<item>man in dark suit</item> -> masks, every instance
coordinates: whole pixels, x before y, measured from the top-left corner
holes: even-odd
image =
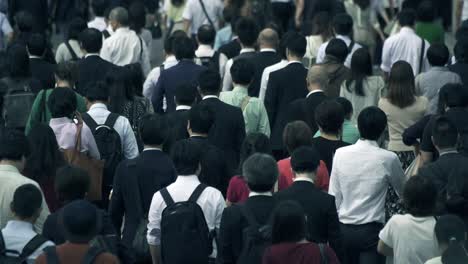
[[[183,83],[176,87],[175,92],[176,111],[167,114],[166,117],[168,121],[168,124],[171,129],[171,133],[169,136],[170,142],[175,142],[179,140],[188,138],[189,134],[187,130],[187,127],[189,115],[189,111],[194,103],[196,99],[197,95],[197,89],[194,85],[187,83]]]
[[[159,79],[154,89],[151,100],[153,105],[154,111],[158,113],[170,113],[176,111],[176,106],[174,98],[175,91],[175,87],[183,83],[187,83],[194,84],[201,72],[206,69],[205,67],[195,64],[194,60],[195,54],[194,43],[190,38],[183,36],[174,39],[174,50],[176,58],[179,62],[178,64],[168,69],[161,72]],[[167,106],[165,110],[163,108],[163,99],[166,98]]]
[[[287,47],[287,55],[289,63],[285,68],[271,73],[265,97],[265,105],[269,118],[271,130],[271,139],[272,149],[276,159],[281,159],[285,157],[285,153],[283,147],[282,136],[283,130],[287,123],[288,108],[291,102],[297,99],[306,97],[307,91],[307,84],[306,80],[307,74],[307,70],[303,65],[301,61],[306,51],[306,38],[296,32],[289,37]]]
[[[316,188],[314,182],[316,178],[316,174],[320,163],[320,157],[316,150],[312,147],[305,147],[301,147],[293,152],[291,158],[291,165],[294,176],[294,183],[287,189],[286,189],[274,195],[278,202],[289,200],[297,201],[303,207],[307,217],[308,235],[307,240],[318,243],[329,243],[340,258],[343,251],[342,244],[342,239],[334,197]]]
[[[140,127],[140,135],[144,144],[144,149],[140,156],[134,159],[121,162],[117,168],[114,179],[113,190],[109,210],[113,223],[120,236],[121,225],[125,216],[124,226],[122,234],[122,242],[126,247],[131,247],[139,222],[143,219],[149,210],[154,193],[174,182],[177,175],[173,164],[170,158],[161,150],[163,142],[165,141],[169,132],[165,118],[155,115],[145,115],[141,120]]]
[[[201,73],[198,79],[199,91],[202,97],[201,105],[207,106],[215,115],[214,125],[210,128],[209,137],[210,142],[220,149],[224,151],[225,154],[224,159],[228,160],[230,170],[236,169],[238,165],[240,153],[240,147],[245,137],[245,124],[242,112],[240,108],[232,106],[223,102],[219,98],[221,79],[219,73],[210,70],[206,70]]]
[[[221,220],[218,247],[217,261],[221,264],[226,264],[243,263],[239,258],[243,248],[245,239],[243,236],[243,230],[248,227],[248,222],[245,215],[247,213],[256,219],[257,223],[261,226],[269,224],[270,216],[276,204],[275,200],[272,196],[271,191],[277,180],[279,172],[275,160],[270,156],[265,154],[255,153],[243,163],[243,175],[251,192],[249,197],[244,204],[229,206],[224,211]]]
[[[214,114],[206,105],[195,105],[189,112],[188,130],[190,135],[189,141],[196,142],[200,149],[202,154],[201,161],[201,171],[199,177],[201,182],[217,189],[226,197],[227,188],[231,176],[233,176],[229,170],[227,160],[222,158],[223,154],[222,150],[221,150],[209,142],[208,138],[209,132],[214,122]]]
[[[219,52],[223,54],[229,59],[231,59],[239,55],[242,48],[238,38],[236,37],[228,43],[223,45],[219,48]]]
[[[77,65],[78,71],[78,77],[76,85],[76,91],[83,96],[86,95],[85,89],[89,84],[101,81],[105,81],[107,74],[117,69],[117,66],[103,59],[98,55],[102,47],[102,33],[93,28],[87,28],[79,36],[81,48],[84,54],[84,58],[79,61]]]
[[[260,32],[258,39],[258,44],[260,48],[260,52],[255,54],[254,56],[250,61],[254,64],[255,68],[255,72],[253,80],[249,88],[249,96],[253,97],[257,97],[259,96],[261,80],[263,72],[265,68],[281,61],[281,57],[277,54],[276,50],[278,47],[279,42],[279,38],[277,32],[272,29],[268,28]]]
[[[54,75],[55,69],[55,65],[50,63],[44,59],[44,57],[47,45],[47,41],[45,37],[41,34],[36,33],[32,34],[27,42],[27,50],[29,54],[31,76],[36,79],[40,81],[43,89],[49,89],[55,87],[55,79]]]

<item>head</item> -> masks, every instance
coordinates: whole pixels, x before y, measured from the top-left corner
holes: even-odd
[[[65,165],[57,170],[55,181],[55,191],[59,200],[64,204],[77,200],[84,199],[88,192],[90,187],[91,181],[89,174],[84,170],[80,168],[74,167],[70,165]]]
[[[187,140],[181,140],[175,143],[172,149],[171,153],[171,157],[174,164],[176,170],[179,176],[186,176],[199,175],[200,171],[200,161],[201,151],[197,143],[186,139]]]
[[[15,166],[19,171],[23,171],[25,158],[29,155],[29,145],[26,137],[23,132],[15,129],[9,128],[0,128],[0,164],[7,164]]]
[[[317,170],[320,164],[320,157],[316,149],[311,146],[303,146],[298,148],[292,153],[291,158],[291,167],[295,178],[302,178],[300,177],[308,178],[315,181]]]
[[[444,44],[440,44],[436,43],[430,46],[427,52],[427,56],[428,60],[432,67],[433,66],[442,67],[446,65],[449,61],[450,57],[450,54],[448,48]]]
[[[432,5],[432,1],[424,0],[426,1],[421,2],[418,7],[417,10],[416,16],[418,21],[425,22],[429,23],[434,21],[436,16],[436,12],[433,3]]]
[[[164,143],[167,139],[169,135],[169,127],[167,121],[167,119],[159,115],[155,114],[147,114],[140,119],[138,128],[140,137],[145,147],[155,147],[160,148]]]
[[[202,96],[211,95],[219,95],[221,87],[221,78],[218,72],[209,69],[204,71],[200,74],[198,78],[199,92]]]
[[[290,37],[295,33],[291,32],[286,32],[282,37],[279,43],[279,48],[278,53],[281,57],[282,59],[286,60],[287,58],[287,46],[289,42]]]
[[[107,4],[108,6],[107,0],[92,0],[91,5],[93,12],[96,17],[104,17],[105,11],[107,8]]]
[[[279,38],[278,33],[274,30],[270,28],[265,28],[267,29],[262,30],[259,35],[257,40],[258,44],[261,49],[264,48],[277,49],[279,44]]]
[[[81,18],[80,18],[76,17],[78,18],[73,18],[68,25],[68,29],[67,38],[69,40],[79,40],[80,33],[84,30],[87,29],[87,25],[86,21]]]
[[[308,85],[308,89],[309,91],[320,90],[324,90],[327,88],[328,82],[328,74],[326,68],[320,65],[313,65],[310,69],[308,73],[307,81]]]
[[[175,101],[177,105],[179,105],[192,106],[195,102],[197,94],[197,88],[193,85],[189,83],[183,83],[179,85],[178,85],[175,90]]]
[[[131,86],[126,89],[126,92],[127,98],[133,99],[134,95],[138,96],[143,97],[143,85],[145,80],[145,76],[144,75],[140,64],[136,63],[134,64],[129,64],[122,67],[126,70],[127,70],[128,74],[129,81],[131,85]]]
[[[290,155],[298,148],[302,146],[311,146],[313,137],[312,132],[309,126],[303,121],[295,121],[288,123],[285,127],[283,131],[283,142],[287,150]]]
[[[109,102],[109,92],[108,87],[104,82],[100,81],[98,82],[90,83],[86,88],[86,96],[85,96],[88,109],[94,104],[99,103],[101,103],[105,104]]]
[[[133,30],[138,34],[142,32],[140,31],[145,27],[146,23],[146,12],[145,5],[140,1],[134,1],[130,6],[128,10],[129,21],[130,27]]]
[[[68,61],[66,62],[60,62],[56,67],[55,71],[55,75],[56,85],[60,87],[66,87],[73,88],[75,84],[75,82],[77,78],[77,68],[75,63]]]
[[[434,215],[435,208],[437,196],[437,190],[434,184],[429,176],[421,173],[420,174],[412,177],[406,182],[403,193],[403,199],[405,207],[410,214],[416,217],[425,217]]]
[[[313,28],[312,36],[313,35],[319,35],[322,37],[322,41],[325,42],[329,40],[333,35],[333,32],[331,24],[331,18],[328,12],[318,12],[314,17],[312,22]]]
[[[464,86],[461,84],[445,84],[439,91],[439,101],[438,110],[440,114],[444,114],[447,109],[457,107],[466,107],[468,104],[468,94],[465,90]]]
[[[101,218],[95,206],[89,202],[84,200],[76,200],[66,205],[61,213],[60,218],[63,224],[64,230],[65,239],[71,243],[80,244],[88,244],[98,233],[101,228]]]
[[[353,20],[351,16],[345,13],[336,14],[333,20],[333,26],[334,30],[337,35],[351,36],[353,28]]]
[[[269,138],[265,135],[261,133],[249,133],[245,138],[241,146],[240,155],[240,173],[242,173],[242,166],[245,160],[255,153],[262,153],[270,155],[272,154]]]
[[[189,135],[200,135],[207,136],[214,122],[214,114],[210,108],[204,105],[196,105],[189,110],[188,128]]]
[[[216,35],[216,32],[214,28],[210,25],[202,25],[198,30],[197,37],[198,43],[201,45],[207,45],[212,46],[214,43]]]
[[[342,106],[337,102],[333,100],[326,100],[317,106],[315,113],[315,120],[321,132],[321,133],[336,136],[341,136],[342,129],[345,115]]]
[[[293,33],[288,37],[287,49],[286,53],[287,53],[288,60],[293,60],[291,59],[299,60],[297,59],[301,60],[304,57],[306,50],[307,43],[306,38],[302,35],[298,33]]]
[[[307,229],[306,220],[306,216],[303,207],[296,201],[289,200],[282,202],[277,206],[273,212],[272,217],[272,244],[289,243],[296,243],[301,241],[306,238]]]
[[[354,81],[354,92],[359,96],[365,96],[363,85],[363,81],[368,77],[373,75],[372,60],[370,54],[368,50],[363,48],[360,48],[354,52],[351,61],[351,78],[346,81],[346,89],[351,92],[351,85]]]
[[[414,27],[415,23],[416,15],[414,10],[412,9],[403,9],[398,15],[398,21],[400,26],[403,27]]]
[[[465,37],[460,39],[456,42],[454,49],[454,54],[457,62],[460,63],[468,63],[468,38]],[[468,32],[468,27],[467,30]]]
[[[190,38],[186,37],[175,37],[173,41],[173,47],[176,58],[178,61],[186,59],[191,60],[195,57],[195,49],[193,41]]]
[[[19,11],[14,17],[16,28],[19,32],[24,33],[32,32],[34,27],[34,17],[29,12],[25,11]]]
[[[21,221],[29,222],[34,224],[39,216],[42,209],[42,194],[38,187],[32,184],[26,184],[19,187],[15,190],[11,204],[11,210],[15,218]]]
[[[351,120],[351,119],[353,115],[353,107],[351,102],[347,99],[343,97],[339,97],[335,99],[336,102],[340,104],[344,112],[344,116],[345,120]]]
[[[413,104],[416,100],[415,83],[413,70],[411,66],[408,62],[404,61],[398,61],[393,64],[389,77],[388,84],[388,93],[387,97],[390,103],[399,107],[400,108],[404,108]]]
[[[344,63],[348,55],[348,48],[346,44],[343,40],[335,38],[335,39],[330,40],[329,43],[326,48],[325,51],[326,56],[331,56],[335,59],[340,63]]]
[[[450,150],[456,149],[458,141],[458,136],[459,136],[457,128],[448,118],[442,116],[437,118],[433,126],[432,131],[432,140],[435,147],[437,148],[439,152],[442,150]]]
[[[25,47],[20,45],[17,45],[10,47],[7,51],[9,70],[10,77],[15,78],[20,78],[29,77],[30,75],[29,57]]]
[[[180,30],[176,30],[178,31],[174,31],[169,37],[165,39],[164,44],[164,51],[166,56],[175,55],[174,46],[175,45],[174,41],[176,38],[183,37],[187,37],[187,35],[184,31]]]
[[[113,9],[112,9],[109,15],[109,23],[114,31],[122,27],[128,27],[129,25],[129,16],[128,12],[125,8],[121,7],[117,7]]]
[[[108,104],[109,111],[114,113],[123,114],[123,109],[126,101],[132,101],[135,95],[136,88],[132,79],[132,75],[131,70],[127,67],[119,67],[108,73],[106,77],[106,85],[108,88],[109,103]]]
[[[47,41],[45,37],[41,34],[37,33],[31,35],[27,42],[27,49],[28,53],[32,56],[43,57],[45,53],[47,46]]]
[[[252,48],[255,46],[259,31],[258,27],[254,19],[246,17],[241,17],[236,23],[236,32],[242,47],[247,48]]]
[[[67,88],[55,88],[52,92],[49,97],[47,103],[49,109],[51,113],[52,118],[61,118],[65,117],[72,118],[77,108],[77,101],[75,92],[71,89]]]
[[[98,30],[94,28],[88,28],[81,32],[79,38],[81,49],[86,53],[95,53],[99,54],[100,51],[102,47],[102,33]]]
[[[246,160],[243,164],[243,169],[242,167],[243,175],[251,192],[267,192],[272,191],[273,187],[277,181],[279,173],[278,168],[276,162],[270,155],[258,153],[255,153]]]
[[[247,86],[251,83],[254,77],[255,71],[255,66],[250,60],[241,58],[240,59],[234,60],[234,62],[230,70],[232,78],[233,83],[238,85]]]
[[[434,232],[438,242],[440,248],[442,252],[442,263],[453,264],[459,264],[468,263],[468,256],[464,247],[467,235],[466,227],[463,221],[460,217],[453,215],[445,215],[440,217],[436,223]]]
[[[387,125],[387,119],[386,115],[382,110],[377,107],[367,107],[361,111],[358,117],[358,129],[362,139],[376,141],[378,140],[384,131]]]

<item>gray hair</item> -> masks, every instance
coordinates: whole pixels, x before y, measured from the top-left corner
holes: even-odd
[[[120,25],[124,26],[128,26],[129,24],[129,16],[128,12],[125,8],[121,7],[117,7],[113,9],[112,9],[109,15],[109,20],[118,22]]]
[[[279,44],[279,38],[278,33],[274,30],[270,28],[265,28],[267,29],[262,30],[259,35],[258,38],[258,42],[260,46],[265,46],[277,49]]]
[[[308,73],[307,80],[309,84],[318,84],[321,88],[322,89],[326,89],[328,84],[328,73],[325,66],[319,65],[315,65],[310,68],[310,69]]]
[[[262,192],[271,191],[276,182],[278,178],[279,173],[276,161],[269,155],[260,153],[255,153],[246,160],[243,165],[243,174],[249,187],[253,191],[258,192]]]

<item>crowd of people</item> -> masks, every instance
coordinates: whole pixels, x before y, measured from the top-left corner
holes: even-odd
[[[0,0],[0,263],[23,263],[228,264],[323,263],[342,264],[468,264],[468,249],[468,1],[459,1],[454,49],[444,41],[450,18],[439,1],[427,0],[118,0],[62,1]],[[153,55],[164,52],[164,62],[152,65]],[[161,38],[164,51],[157,50],[154,39]],[[53,39],[61,39],[60,45],[53,45]]]

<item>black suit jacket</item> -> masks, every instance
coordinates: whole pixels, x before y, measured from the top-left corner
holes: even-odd
[[[168,123],[168,124],[171,129],[171,136],[170,134],[171,139],[175,142],[179,140],[188,138],[189,136],[187,129],[188,120],[189,116],[189,110],[177,110],[175,111],[166,115],[166,116]]]
[[[265,106],[268,114],[271,130],[271,142],[273,150],[282,150],[283,148],[282,136],[283,130],[287,123],[288,119],[288,108],[291,102],[297,99],[305,97],[308,91],[306,82],[307,70],[301,63],[293,63],[280,70],[271,73],[270,76],[265,97]]]
[[[222,216],[219,235],[217,260],[219,264],[235,264],[241,253],[243,245],[243,231],[248,225],[248,223],[241,211],[241,206],[246,206],[255,217],[259,225],[266,225],[270,220],[270,216],[277,203],[274,198],[269,196],[254,196],[248,198],[244,204],[227,207],[224,211]]]
[[[288,117],[288,122],[296,121],[298,120],[303,121],[307,123],[311,129],[312,133],[315,134],[318,129],[315,119],[315,110],[318,105],[327,99],[325,93],[320,91],[321,92],[316,92],[311,94],[306,98],[297,99],[290,104],[289,112]]]
[[[245,137],[245,125],[243,115],[241,109],[225,103],[216,98],[208,98],[200,102],[201,105],[206,105],[215,115],[215,120],[209,134],[209,141],[218,148],[224,151],[225,157],[229,164],[229,168],[231,171],[237,168],[239,160],[240,150],[241,145]]]
[[[118,69],[119,67],[103,59],[97,55],[92,55],[82,59],[78,61],[78,79],[76,85],[76,91],[81,95],[85,96],[86,92],[85,90],[87,85],[99,81],[105,81],[107,74],[114,70]]]
[[[254,97],[258,97],[259,95],[260,88],[262,75],[265,68],[281,61],[281,57],[277,53],[273,51],[264,51],[255,54],[251,60],[255,67],[255,72],[253,80],[249,88],[249,96]]]
[[[148,213],[152,198],[156,192],[172,183],[176,180],[176,172],[171,160],[166,154],[158,150],[148,150],[141,153],[139,157],[121,162],[117,168],[114,178],[113,193],[109,207],[109,211],[114,225],[120,236],[120,228],[125,214],[125,223],[122,234],[122,241],[124,245],[130,246],[134,238],[139,221]],[[138,205],[138,193],[140,193],[141,201],[140,205]],[[139,210],[141,205],[143,212]]]
[[[219,52],[225,55],[229,59],[231,59],[239,55],[241,50],[241,46],[238,39],[234,39],[228,43],[223,45],[219,48]]]
[[[336,206],[334,197],[317,189],[313,183],[305,181],[296,181],[288,188],[274,195],[278,202],[290,200],[298,202],[303,208],[307,216],[308,236],[308,240],[318,243],[329,243],[341,260],[343,251],[342,238]]]
[[[55,71],[55,65],[46,61],[46,60],[39,58],[30,58],[30,66],[31,76],[36,79],[40,81],[42,86],[42,89],[47,89],[54,88],[55,86],[55,79],[54,75]]]

